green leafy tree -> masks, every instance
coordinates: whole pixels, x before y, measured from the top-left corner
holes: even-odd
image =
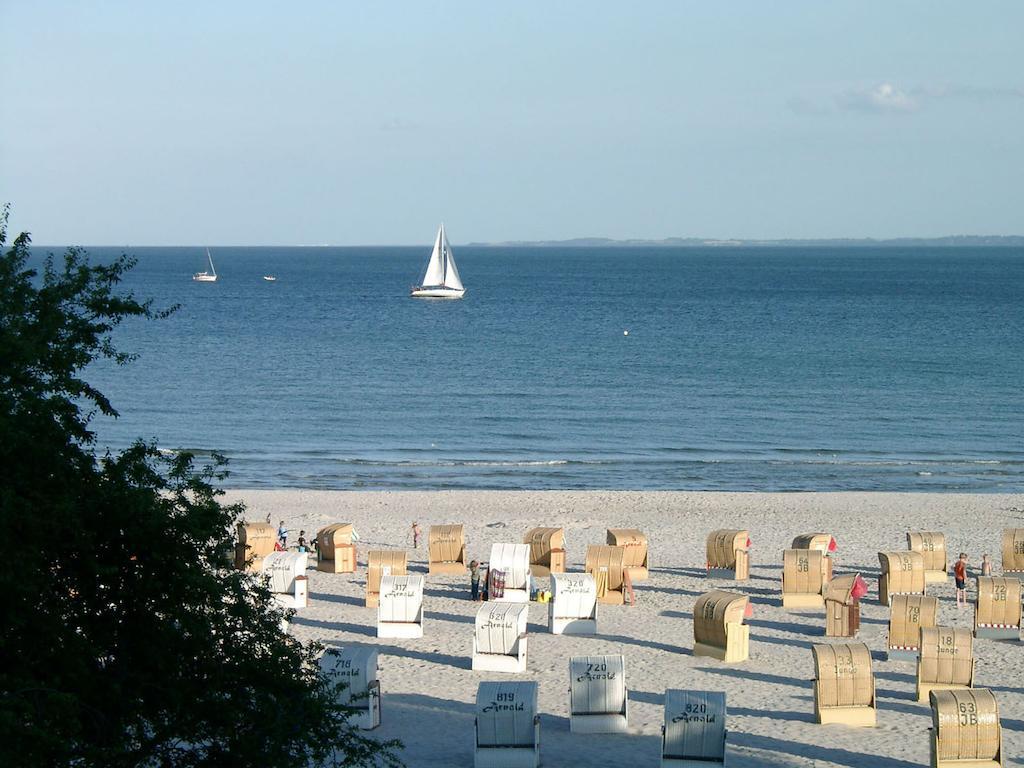
[[[28,267],[30,237],[21,233],[7,250],[7,209],[0,219],[0,419],[0,525],[7,547],[0,564],[0,764],[7,766],[218,766],[397,765],[397,743],[369,739],[348,722],[350,711],[336,702],[335,687],[317,673],[318,646],[302,644],[280,630],[281,613],[262,581],[230,568],[241,505],[221,505],[215,482],[223,478],[223,458],[197,470],[190,455],[164,456],[153,444],[139,443],[117,455],[97,455],[90,421],[96,413],[117,416],[111,402],[82,378],[88,364],[103,357],[122,364],[132,359],[113,346],[110,334],[123,319],[164,316],[116,287],[134,262],[123,256],[111,265],[90,264],[83,251],[69,248],[58,267],[51,256],[40,274]]]

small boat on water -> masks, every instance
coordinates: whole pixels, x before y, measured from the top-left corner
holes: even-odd
[[[209,248],[206,248],[206,253],[208,258],[210,270],[193,274],[192,279],[199,282],[216,282],[218,277],[213,263]]]
[[[264,275],[262,279],[269,282],[273,282],[277,281],[277,280],[276,276],[272,275]]]
[[[410,297],[423,298],[460,299],[466,292],[459,275],[444,228],[443,222],[439,229],[434,246],[420,285],[412,287]]]

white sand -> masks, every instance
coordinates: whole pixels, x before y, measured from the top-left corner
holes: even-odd
[[[473,705],[478,682],[504,676],[470,671],[472,624],[477,605],[469,601],[468,577],[427,577],[425,637],[415,640],[376,640],[375,610],[363,607],[366,550],[396,546],[411,549],[410,524],[418,519],[424,533],[420,549],[410,554],[411,571],[426,573],[426,535],[430,524],[464,523],[469,557],[486,561],[492,542],[520,542],[527,529],[541,525],[565,526],[569,570],[581,570],[586,544],[604,543],[606,527],[642,528],[651,542],[652,579],[637,586],[637,606],[600,606],[598,637],[552,636],[546,629],[547,606],[531,603],[528,673],[517,678],[539,681],[543,765],[658,765],[664,689],[724,690],[727,694],[730,766],[869,766],[895,768],[928,765],[929,707],[914,700],[914,664],[883,661],[889,609],[877,603],[878,550],[904,550],[906,530],[944,530],[951,552],[968,551],[974,568],[988,551],[999,574],[1001,529],[1024,526],[1024,496],[927,494],[756,494],[625,492],[382,492],[232,491],[227,499],[246,501],[250,520],[286,520],[292,545],[301,527],[311,535],[330,522],[353,522],[362,539],[357,574],[332,575],[310,571],[310,606],[294,618],[293,634],[331,646],[368,643],[382,649],[383,726],[373,734],[404,741],[403,759],[412,767],[473,765]],[[861,729],[813,724],[811,643],[822,642],[824,621],[821,613],[787,613],[780,606],[781,553],[797,533],[829,531],[837,538],[836,573],[862,571],[872,590],[862,604],[861,640],[873,650],[879,710],[877,728]],[[710,529],[731,527],[751,529],[753,573],[749,582],[716,585],[752,596],[750,660],[734,666],[692,655],[692,607],[697,596],[713,587],[703,576],[705,538]],[[630,735],[571,735],[567,716],[568,660],[571,655],[625,653],[630,694]],[[1023,644],[978,640],[976,685],[993,689],[1001,707],[1004,765],[1024,765],[1024,649]],[[940,600],[939,624],[972,627],[972,609],[956,609],[952,583],[928,587]]]

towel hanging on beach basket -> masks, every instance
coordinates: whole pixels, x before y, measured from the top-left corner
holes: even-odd
[[[1024,573],[1024,528],[1005,529],[1002,538],[1002,570],[1004,575]]]
[[[749,627],[743,624],[749,603],[749,599],[746,595],[716,590],[700,595],[695,602],[693,612],[694,656],[705,655],[731,663],[746,660],[749,656]]]
[[[953,768],[966,764],[972,768],[997,767],[1002,765],[1001,730],[998,704],[991,690],[980,688],[961,690],[944,690],[932,691],[929,696],[932,713],[931,764],[934,768]]]
[[[917,701],[927,703],[929,691],[933,690],[967,688],[973,687],[975,667],[973,651],[973,636],[969,630],[950,627],[928,627],[921,630],[920,650],[917,668]]]
[[[1020,579],[1010,577],[978,577],[975,606],[975,636],[996,639],[1020,639],[1022,612],[1022,588]]]
[[[891,596],[898,594],[925,594],[926,586],[923,555],[919,552],[879,552],[878,557],[880,562],[881,570],[879,581],[879,602],[883,605],[889,605]]]
[[[257,573],[261,571],[263,558],[274,551],[274,546],[277,540],[276,530],[272,525],[265,523],[244,523],[237,524],[237,535],[238,541],[235,551],[235,566],[237,570],[244,570],[251,573]],[[246,564],[251,557],[252,563]]]
[[[587,549],[585,563],[585,572],[594,576],[598,587],[598,598],[600,602],[610,604],[623,604],[624,600],[623,583],[623,576],[625,553],[623,546],[590,545]],[[606,578],[606,586],[601,583]]]
[[[619,546],[624,548],[624,568],[628,571],[633,582],[647,579],[649,574],[649,560],[648,541],[646,535],[636,529],[607,529],[606,536],[606,543],[611,546]]]
[[[889,660],[916,660],[920,646],[920,634],[922,628],[935,627],[937,623],[938,607],[938,598],[930,596],[901,594],[892,596],[890,607],[890,617],[887,646]]]
[[[530,545],[530,564],[532,576],[540,578],[553,574],[565,572],[565,556],[564,529],[552,527],[538,527],[527,531],[522,543]]]
[[[751,544],[748,530],[720,529],[710,532],[706,542],[706,559],[709,575],[724,578],[733,578],[737,580],[745,580],[749,578],[749,551]]]
[[[381,578],[384,574],[396,576],[407,575],[407,552],[397,550],[372,550],[368,552],[367,579],[365,603],[366,607],[374,607],[378,606]]]
[[[814,664],[814,702],[816,723],[840,723],[853,726],[875,726],[877,709],[870,651],[864,643],[848,644],[812,644],[812,653]]]

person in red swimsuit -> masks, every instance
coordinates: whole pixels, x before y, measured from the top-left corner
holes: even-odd
[[[965,605],[967,600],[966,593],[967,565],[968,557],[966,553],[961,552],[954,566],[954,573],[956,592],[956,599],[958,607]]]

